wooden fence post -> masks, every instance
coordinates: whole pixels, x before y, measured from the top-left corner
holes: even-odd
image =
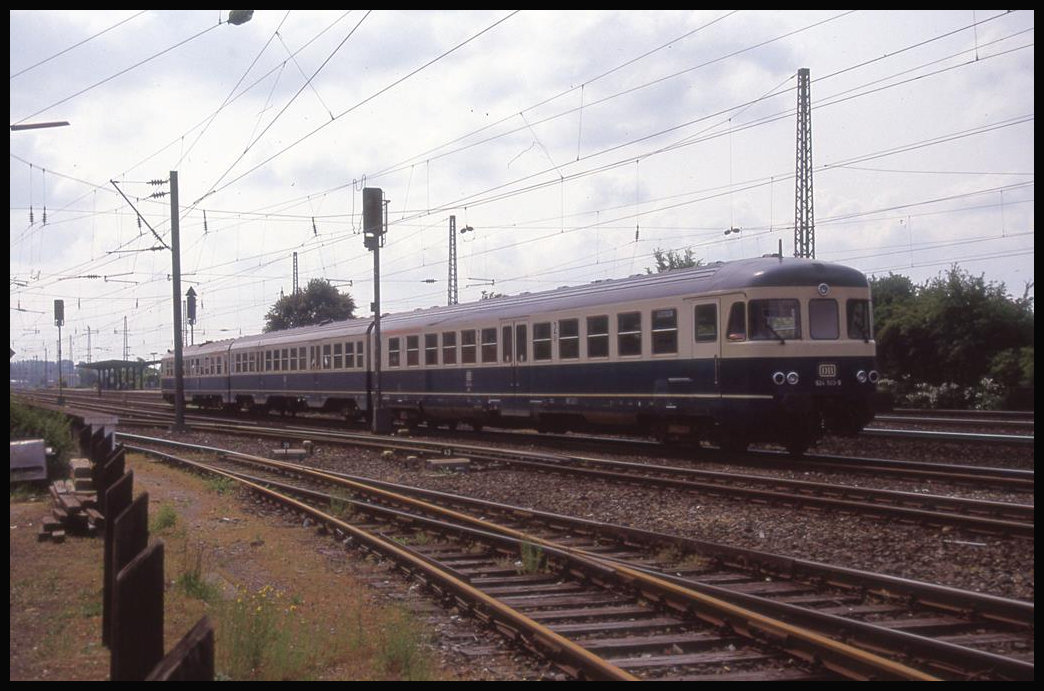
[[[105,519],[105,540],[103,548],[103,601],[102,624],[102,642],[112,650],[110,632],[112,617],[113,590],[116,574],[112,569],[113,562],[114,540],[113,533],[116,517],[131,505],[133,490],[133,470],[127,472],[112,484],[105,492],[104,511]]]
[[[164,550],[162,542],[154,542],[140,553],[117,574],[114,589],[113,626],[111,652],[111,681],[143,681],[163,657],[164,597]]]

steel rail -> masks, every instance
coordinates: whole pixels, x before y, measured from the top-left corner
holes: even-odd
[[[407,497],[394,497],[395,501],[411,504],[425,504],[428,509],[485,530],[494,529],[515,538],[540,544],[546,549],[562,551],[582,561],[589,560],[602,569],[609,569],[649,598],[681,613],[687,613],[716,626],[727,625],[735,631],[757,640],[779,646],[810,662],[818,662],[827,668],[851,679],[879,679],[934,680],[933,676],[866,651],[752,611],[649,574],[597,557],[575,553],[569,548],[517,531],[492,524],[459,512],[429,505]],[[388,496],[393,494],[378,488],[368,488],[328,473],[251,455],[203,447],[227,457],[232,456],[276,467],[290,465],[293,472]],[[426,561],[418,559],[427,573],[431,567]],[[325,514],[310,508],[309,512],[318,517]]]
[[[432,582],[440,584],[446,591],[460,597],[468,608],[474,610],[476,606],[485,613],[487,620],[495,620],[512,630],[529,637],[525,639],[537,654],[562,665],[582,679],[617,681],[638,681],[638,678],[595,655],[573,642],[467,583],[454,574],[433,564],[400,545],[352,525],[315,507],[282,494],[260,484],[204,464],[142,447],[124,445],[128,450],[146,453],[235,480],[253,491],[270,498],[342,531],[370,549],[409,565],[410,569],[421,572]],[[227,455],[233,453],[211,447],[200,447]],[[257,460],[269,462],[267,458],[253,457]]]

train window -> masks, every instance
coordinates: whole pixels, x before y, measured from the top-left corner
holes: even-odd
[[[425,334],[425,365],[438,365],[438,334]]]
[[[712,342],[717,340],[717,306],[714,304],[705,304],[695,306],[694,311],[694,340],[697,342]],[[742,316],[742,307],[739,312]]]
[[[677,310],[673,308],[652,310],[652,354],[662,354],[677,353],[678,349],[677,326]]]
[[[322,369],[326,370],[331,368],[332,363],[331,350],[331,344],[324,344],[322,347]]]
[[[271,351],[265,351],[265,360],[264,371],[272,371],[272,359],[271,355],[272,355]]]
[[[551,349],[551,326],[550,322],[533,324],[533,356],[535,361],[543,361],[550,360],[552,356]]]
[[[641,340],[641,312],[630,312],[628,313],[621,313],[617,315],[618,354],[624,356],[641,355],[642,351]]]
[[[409,336],[406,338],[407,364],[409,366],[419,366],[419,336]]]
[[[837,302],[833,299],[810,299],[809,304],[809,323],[810,335],[812,339],[833,340],[840,337],[839,319]]]
[[[289,369],[289,365],[288,350],[287,348],[283,348],[281,352],[282,354],[282,369],[285,371]]]
[[[307,364],[306,351],[304,347],[300,347],[298,351],[298,369],[303,371],[307,369]]]
[[[867,341],[872,338],[872,325],[870,303],[868,300],[854,300],[847,300],[847,319],[848,337],[852,339],[858,339]]]
[[[745,341],[747,336],[745,303],[737,302],[731,306],[727,327],[727,339],[730,341]]]
[[[345,359],[344,363],[346,368],[350,369],[355,367],[354,343],[350,342],[346,342],[344,345]]]
[[[527,358],[527,328],[525,324],[516,325],[516,356],[517,362],[525,362]]]
[[[343,368],[343,347],[342,343],[338,342],[332,345],[333,359],[332,368],[339,370]]]
[[[587,329],[587,358],[601,358],[608,357],[609,353],[609,320],[607,315],[588,317],[586,321]]]
[[[461,331],[461,362],[465,364],[471,364],[476,362],[476,332],[472,329]]]
[[[400,340],[397,336],[389,339],[388,344],[388,363],[389,367],[396,367],[400,366]]]
[[[289,348],[289,370],[294,371],[298,369],[298,348]]]
[[[797,299],[764,299],[749,301],[749,316],[751,336],[751,340],[776,340],[780,341],[800,339],[801,335],[800,308]]]
[[[502,326],[502,335],[503,349],[502,358],[504,362],[512,362],[512,329],[510,325]]]
[[[364,346],[363,341],[357,341],[356,344],[356,367],[361,369],[361,368],[365,367],[364,352]]]
[[[443,364],[448,365],[453,365],[457,363],[456,332],[442,332],[442,348]]]
[[[559,321],[559,359],[577,359],[579,356],[579,336],[578,319],[565,319]]]
[[[496,362],[497,356],[497,328],[486,328],[481,330],[481,358],[483,363],[488,362]]]

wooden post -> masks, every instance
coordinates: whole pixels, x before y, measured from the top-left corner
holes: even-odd
[[[112,484],[105,492],[104,513],[106,517],[105,526],[105,541],[103,549],[103,602],[102,625],[102,643],[111,649],[110,627],[111,629],[113,592],[116,574],[112,569],[113,562],[114,540],[113,534],[115,523],[113,519],[131,505],[133,489],[133,470],[126,472],[123,476]]]
[[[214,681],[215,658],[213,626],[205,614],[197,623],[148,675],[145,681]]]
[[[111,681],[143,681],[163,657],[163,634],[164,620],[163,601],[164,575],[163,542],[155,542],[150,545],[116,575],[113,597],[113,627],[111,651]]]

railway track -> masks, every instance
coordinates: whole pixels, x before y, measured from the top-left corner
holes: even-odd
[[[685,590],[782,622],[890,655],[893,662],[914,665],[947,678],[1032,678],[1032,662],[988,650],[1032,650],[1033,605],[887,577],[629,529],[326,472],[212,449],[226,460],[235,458],[294,475],[308,475],[351,489],[354,525],[391,538],[424,560],[442,565],[459,578],[631,674],[656,678],[705,678],[716,665],[768,665],[737,675],[742,679],[825,678],[820,670],[786,664],[764,650],[764,642],[752,644],[697,629],[689,619],[696,604],[672,600]],[[330,487],[303,489],[286,485],[285,480],[251,475],[248,480],[308,497],[315,505],[330,505]],[[659,583],[642,597],[662,606],[649,608],[615,578],[633,585],[638,576],[682,589],[665,596]],[[556,563],[550,574],[534,568],[519,574],[527,544],[544,564]],[[137,444],[190,447],[165,440],[132,438]],[[718,622],[721,612],[698,614],[696,618]],[[449,541],[448,534],[465,535],[465,544]],[[485,539],[492,533],[513,542]],[[242,470],[225,470],[244,479]],[[598,636],[579,635],[598,630]],[[841,673],[851,679],[852,669]]]
[[[403,438],[389,438],[341,433],[319,432],[315,429],[267,428],[252,425],[239,427],[219,423],[210,430],[273,437],[279,439],[309,439],[316,442],[399,449],[405,452],[441,456],[466,455],[471,462],[493,467],[511,467],[628,484],[639,484],[735,498],[758,503],[860,514],[934,526],[953,526],[987,534],[1034,537],[1033,506],[1006,502],[984,501],[936,495],[868,489],[844,485],[707,471],[686,468],[594,458]],[[208,429],[207,423],[195,423],[196,430]]]
[[[409,452],[448,455],[465,454],[474,462],[576,476],[613,482],[650,485],[716,496],[726,496],[751,502],[815,510],[830,510],[939,527],[957,527],[984,534],[1007,535],[1029,538],[1034,536],[1034,508],[1032,504],[978,500],[935,494],[863,488],[847,485],[705,470],[555,453],[508,450],[473,444],[447,443],[434,440],[413,440],[297,427],[270,428],[259,425],[232,425],[220,420],[216,423],[202,422],[197,418],[192,423],[194,428],[275,437],[280,439],[305,438],[328,443],[399,448]],[[914,470],[907,466],[906,473],[929,473],[938,478],[939,469]],[[965,467],[960,473],[966,477],[976,473]],[[995,476],[1003,473],[991,471]]]
[[[1034,446],[1033,412],[993,411],[960,411],[900,410],[877,415],[874,421],[861,433],[868,438],[907,440],[915,439],[949,442],[1001,445],[1019,447]],[[171,415],[171,407],[162,401],[158,391],[136,391],[108,392],[102,396],[80,391],[65,391],[66,404],[97,408],[105,407],[117,414],[126,412],[129,407],[139,414],[149,410],[159,414]],[[574,435],[539,435],[539,438],[555,438],[571,444],[582,444],[589,439],[592,444],[604,444],[604,439]],[[42,390],[22,394],[26,399],[55,404],[57,392]],[[313,418],[318,426],[345,425],[343,418],[320,417]],[[497,432],[506,437],[532,437],[535,435],[510,432]],[[199,415],[217,417],[220,412],[199,410]],[[614,438],[613,443],[626,444],[629,440]],[[309,418],[304,415],[296,420],[303,425]],[[960,427],[967,431],[954,431],[952,427]],[[647,442],[637,441],[638,445],[652,445]],[[892,423],[899,426],[887,426]]]
[[[769,584],[769,590],[779,589],[785,597],[803,598],[809,601],[817,600],[832,603],[834,607],[842,609],[852,608],[858,612],[863,607],[867,607],[866,614],[872,618],[883,620],[888,617],[888,611],[883,603],[876,603],[872,606],[866,602],[852,600],[850,586],[845,584],[839,592],[827,593],[800,590],[801,586],[786,583],[787,577],[776,574],[773,569],[783,574],[787,568],[803,570],[808,566],[800,560],[761,554],[747,553],[730,561],[722,556],[711,556],[705,552],[700,557],[725,570],[721,572],[703,570],[699,573],[706,575],[708,582],[702,584],[702,588],[713,588],[735,583],[742,589],[765,589],[765,583]],[[995,654],[1004,657],[1003,650],[999,652],[989,650],[990,646],[998,646],[1002,649],[1006,646],[1021,647],[1025,650],[1027,645],[1009,637],[1011,632],[978,630],[977,633],[961,632],[954,628],[945,627],[960,627],[961,623],[952,619],[949,611],[944,611],[933,617],[926,613],[926,618],[936,620],[930,623],[914,623],[919,616],[902,610],[893,618],[900,624],[905,623],[911,629],[936,627],[939,634],[934,640],[933,645],[956,645],[958,651],[967,644],[984,648],[981,652],[987,655]],[[655,577],[669,583],[675,578],[687,578],[690,574],[692,564],[682,565],[678,563],[664,564],[661,559],[654,559],[646,552],[644,557],[627,556],[628,567],[637,570],[653,569],[656,573]],[[570,529],[574,533],[570,540],[576,544],[570,548],[594,552],[616,551],[624,554],[631,548],[627,545],[627,541],[600,534],[593,541],[579,528],[575,527]],[[317,440],[323,439],[313,427],[296,430],[281,429],[275,430],[264,430],[256,423],[239,425],[241,432],[254,436],[268,435],[272,438],[281,439],[288,439],[295,434]],[[787,607],[794,607],[793,603],[784,602],[775,604],[777,617],[785,621],[801,621],[809,607],[801,607],[799,615]],[[414,448],[408,444],[418,443],[425,444],[429,442],[416,442],[412,440],[384,437],[370,438],[369,443],[372,449],[381,449],[406,443],[402,448]],[[947,663],[935,662],[922,668],[947,678],[961,678],[959,674],[953,673]],[[876,627],[863,631],[860,635],[864,644],[875,650],[880,650],[880,644],[867,642],[876,638]],[[855,624],[843,617],[837,624],[843,631],[848,631],[846,640],[855,640],[851,631]],[[1017,668],[1017,664],[1028,665],[1032,671],[1032,653],[1030,652],[1030,663],[1023,660],[1007,664],[1016,664],[1016,671],[1003,673],[1003,678],[1017,678],[1020,673]],[[988,609],[981,606],[964,603],[964,605],[954,605],[954,611],[962,610],[980,613]],[[191,426],[203,430],[219,431],[218,427],[203,423],[199,418],[192,417]],[[536,538],[542,529],[531,524],[520,528],[531,540]],[[834,574],[829,576],[819,576],[811,578],[833,583],[838,580],[838,576]],[[729,601],[725,595],[730,591],[726,589],[710,596]],[[412,545],[421,557],[426,549],[426,545]],[[639,540],[649,544],[655,543],[655,539],[648,534]],[[744,564],[753,564],[753,570],[737,567],[733,562]],[[873,592],[874,588],[863,585],[858,588],[859,591]],[[407,534],[399,536],[401,541],[410,542],[413,538]],[[497,467],[502,461],[495,459],[490,461],[490,468]],[[613,555],[599,554],[598,559],[616,559]],[[497,522],[510,526],[510,520],[506,518]],[[693,585],[679,584],[682,588],[696,589]],[[895,587],[894,583],[889,586],[880,586],[885,591]],[[999,674],[996,670],[1002,667],[993,666],[993,671],[987,674]],[[491,513],[491,509],[480,510],[483,515]],[[1032,652],[1032,632],[1028,649]],[[795,592],[786,593],[789,588],[798,588]],[[516,545],[514,553],[517,557],[520,548]],[[741,593],[747,597],[761,597],[746,593]],[[741,595],[734,592],[728,597],[738,597]],[[553,520],[560,522],[565,519],[559,517]],[[939,464],[929,464],[938,470]],[[121,428],[126,420],[125,416],[121,421]],[[1028,478],[1032,484],[1032,472]],[[673,568],[665,571],[665,565]],[[938,594],[929,597],[939,599]],[[779,562],[780,566],[776,569],[775,562]],[[822,616],[831,616],[829,611]],[[714,579],[721,579],[718,583],[714,583]],[[564,547],[555,547],[555,549],[567,549]],[[548,539],[558,539],[551,535]],[[498,557],[503,561],[503,553]],[[732,550],[737,553],[744,550]],[[950,640],[944,640],[948,634]],[[906,649],[911,649],[909,642]],[[767,577],[772,581],[764,581]],[[531,514],[535,512],[524,510]]]

